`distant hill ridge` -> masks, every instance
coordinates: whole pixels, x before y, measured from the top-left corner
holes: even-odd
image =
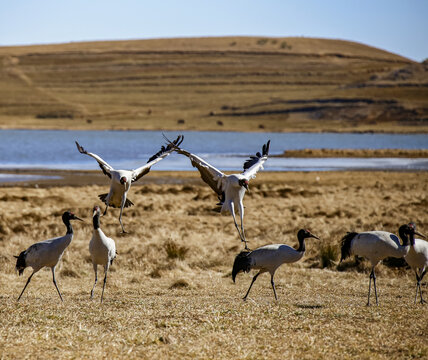
[[[99,129],[185,129],[249,131],[396,131],[401,132],[428,131],[428,63],[417,63],[399,55],[359,43],[341,40],[296,37],[280,38],[256,37],[210,37],[206,38],[186,38],[89,42],[43,45],[0,47],[0,127]]]
[[[277,52],[298,55],[336,55],[354,57],[368,57],[388,59],[392,61],[412,62],[408,58],[383,50],[356,42],[342,40],[298,37],[271,38],[265,37],[202,37],[200,38],[180,38],[110,41],[80,42],[75,42],[60,44],[17,46],[0,47],[0,54],[21,54],[54,52],[111,51],[189,51],[194,50],[205,51],[209,50],[226,51],[246,51]]]

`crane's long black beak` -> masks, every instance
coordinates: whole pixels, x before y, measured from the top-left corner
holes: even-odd
[[[79,220],[83,222],[84,222],[84,220],[74,215],[74,219],[73,217],[74,220]]]
[[[420,233],[415,231],[414,233],[417,235],[421,236],[422,238],[426,239],[426,236]]]
[[[321,239],[315,235],[311,234],[311,237],[319,240]]]

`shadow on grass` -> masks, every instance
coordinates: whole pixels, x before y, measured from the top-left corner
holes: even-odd
[[[325,307],[322,305],[315,305],[299,304],[295,304],[296,307],[303,309],[320,309]]]

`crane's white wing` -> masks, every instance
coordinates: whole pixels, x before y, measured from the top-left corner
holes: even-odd
[[[111,178],[111,171],[113,171],[115,169],[111,166],[100,157],[98,155],[88,152],[76,141],[75,141],[77,148],[80,153],[88,155],[94,158],[98,163],[104,174]]]
[[[177,146],[181,144],[185,136],[179,135],[176,140],[170,143],[166,146],[162,146],[160,151],[159,151],[151,157],[146,164],[132,171],[132,182],[136,181],[145,175],[150,171],[151,166],[152,166],[166,157],[172,152],[174,151],[174,146]]]
[[[176,145],[172,145],[175,151],[181,154],[186,156],[190,159],[192,166],[197,168],[199,170],[202,180],[206,183],[220,196],[221,196],[224,190],[223,188],[224,180],[226,179],[226,175],[219,170],[214,167],[201,158],[187,151],[182,149]],[[171,142],[168,143],[172,144]]]
[[[245,162],[243,167],[244,169],[242,175],[248,180],[255,178],[258,171],[262,169],[263,169],[263,165],[264,163],[268,158],[269,149],[270,143],[270,139],[262,148],[262,153],[258,152],[257,152],[255,156],[250,156],[250,159],[249,159]]]

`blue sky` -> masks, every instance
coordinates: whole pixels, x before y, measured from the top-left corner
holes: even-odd
[[[259,1],[245,0],[185,1],[160,0],[156,1],[118,0],[75,0],[71,1],[55,0],[0,0],[0,45],[10,45],[54,43],[77,41],[137,39],[173,37],[226,36],[238,35],[259,36],[297,36],[331,38],[357,41],[396,53],[418,61],[428,58],[428,0],[422,0],[285,0],[271,0]]]

